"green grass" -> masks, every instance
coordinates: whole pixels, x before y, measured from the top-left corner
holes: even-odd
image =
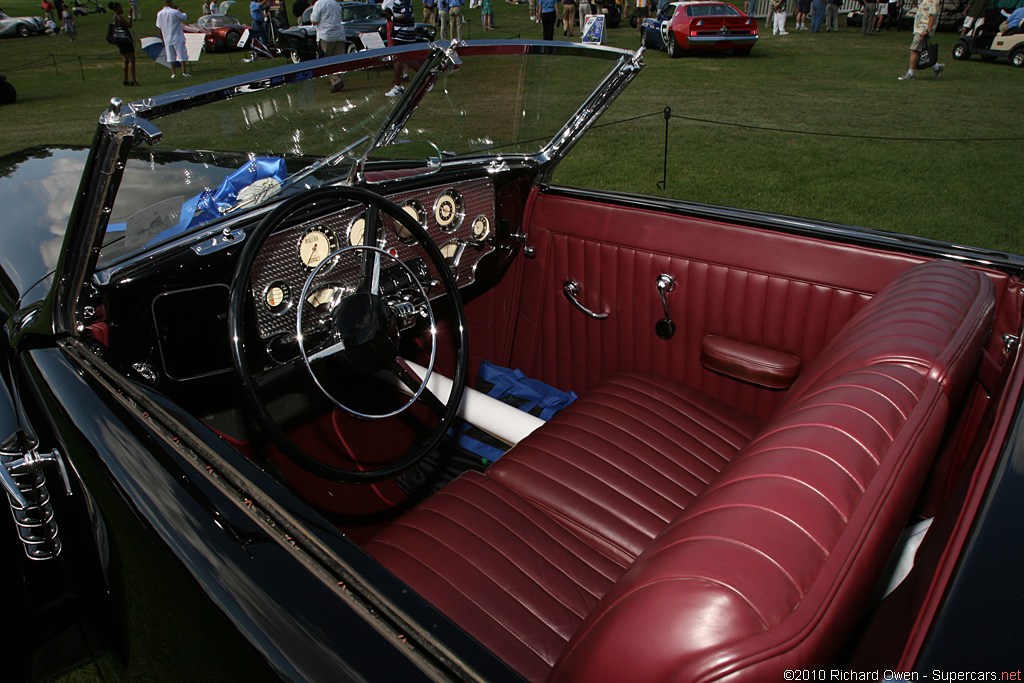
[[[784,37],[763,35],[750,57],[700,56],[671,60],[663,52],[648,51],[641,75],[555,173],[555,182],[668,196],[876,228],[1024,254],[1024,200],[1014,180],[1024,146],[1024,72],[1004,62],[954,61],[949,55],[956,36],[944,33],[937,37],[947,69],[939,81],[928,71],[912,82],[897,82],[908,61],[909,32],[889,31],[866,39],[855,28],[843,26],[839,35],[796,32]],[[178,83],[140,51],[138,58],[139,89],[122,87],[119,54],[103,40],[110,13],[78,18],[79,40],[73,45],[62,36],[0,40],[0,70],[18,87],[19,103],[2,109],[1,154],[39,143],[89,143],[98,116],[112,96],[130,100],[173,90]],[[464,38],[540,37],[540,26],[527,19],[527,6],[494,2],[498,30],[486,33],[479,27],[478,10],[469,11]],[[241,63],[241,53],[206,54],[194,65],[195,83],[252,71],[258,65]],[[144,19],[136,25],[135,37],[158,34],[152,22],[161,2],[142,0]],[[608,31],[608,44],[636,49],[639,33],[623,25]],[[35,1],[9,0],[2,6],[11,14],[38,14]],[[666,107],[671,109],[666,188],[657,185],[662,178]],[[181,7],[193,17],[199,16],[200,0],[186,0]],[[234,14],[247,21],[248,11],[241,1]]]

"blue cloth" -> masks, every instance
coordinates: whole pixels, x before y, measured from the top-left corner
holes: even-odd
[[[540,0],[538,4],[541,12],[544,13],[551,13],[556,11],[556,0]]]
[[[1013,11],[1007,19],[1008,27],[1011,29],[1018,27],[1024,19],[1024,6],[1022,6]]]
[[[478,380],[492,385],[487,395],[512,405],[525,412],[531,413],[546,421],[577,398],[573,391],[564,392],[537,380],[526,377],[521,370],[502,367],[483,361],[478,373]],[[492,462],[503,454],[504,450],[486,444],[472,436],[472,426],[461,421],[458,425],[449,429],[449,435],[454,438],[459,447],[476,454]]]
[[[188,200],[183,204],[178,224],[163,231],[146,244],[149,246],[163,241],[197,226],[223,216],[219,209],[228,207],[234,204],[240,191],[258,180],[273,178],[282,184],[287,175],[284,159],[273,157],[257,157],[229,175],[215,191],[205,190]]]

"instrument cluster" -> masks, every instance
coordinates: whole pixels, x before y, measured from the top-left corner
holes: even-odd
[[[268,239],[257,258],[252,273],[252,289],[256,307],[257,328],[262,339],[295,339],[298,307],[303,306],[303,325],[331,309],[354,288],[359,276],[358,259],[330,256],[341,248],[363,245],[367,227],[366,206],[358,204],[277,232]],[[481,179],[386,195],[388,199],[397,204],[424,228],[438,247],[451,269],[460,288],[473,283],[478,260],[494,249],[492,242],[496,217],[494,187],[490,179]],[[392,257],[393,270],[403,270],[397,262],[403,263],[425,283],[435,279],[429,259],[410,231],[382,211],[378,216],[376,246]],[[319,267],[316,277],[302,298],[306,278]],[[333,262],[320,266],[326,258],[332,258]]]

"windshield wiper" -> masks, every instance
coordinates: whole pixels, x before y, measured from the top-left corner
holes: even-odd
[[[282,184],[281,189],[285,190],[304,178],[316,172],[325,166],[332,165],[338,161],[346,155],[352,150],[370,139],[369,135],[365,135],[337,152],[316,162],[305,168],[286,178]]]

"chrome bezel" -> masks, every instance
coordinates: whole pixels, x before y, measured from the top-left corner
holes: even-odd
[[[328,255],[338,250],[337,237],[333,229],[326,225],[320,224],[304,229],[300,238],[296,246],[296,252],[300,263],[306,271],[311,271],[319,265],[320,261],[313,264],[307,264],[302,257],[302,246],[307,236],[315,232],[319,233],[325,237],[328,243]],[[330,263],[324,267],[323,272],[327,273],[334,267],[335,263]]]
[[[283,314],[292,309],[293,301],[291,287],[288,283],[282,280],[275,280],[264,287],[261,293],[262,303],[269,313],[276,316]],[[273,306],[268,302],[267,297],[271,289],[277,287],[283,291],[282,303],[277,306]]]
[[[438,196],[434,203],[433,210],[433,219],[438,229],[445,233],[451,233],[457,230],[461,226],[465,216],[465,207],[464,200],[460,192],[454,188],[448,188]],[[439,215],[439,208],[449,199],[453,205],[453,214],[450,220],[446,224],[442,221]]]

